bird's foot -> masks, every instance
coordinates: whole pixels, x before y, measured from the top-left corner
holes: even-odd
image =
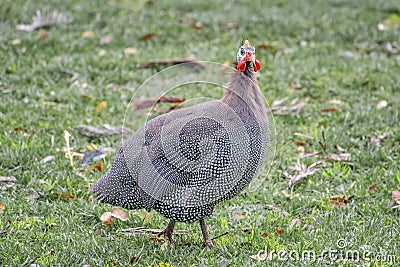
[[[170,222],[165,230],[157,234],[158,238],[159,237],[163,235],[164,236],[165,244],[171,246],[169,247],[173,247],[173,242],[172,238],[173,230],[175,223],[174,221],[170,221]]]
[[[205,241],[203,245],[205,247],[209,248],[210,249],[214,249],[215,248],[211,240],[212,239]]]

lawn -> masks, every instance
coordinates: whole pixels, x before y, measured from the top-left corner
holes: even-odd
[[[391,192],[400,190],[400,8],[397,0],[261,1],[156,1],[152,0],[64,1],[42,1],[2,0],[0,6],[0,177],[15,177],[16,181],[9,189],[0,181],[0,266],[11,266],[37,264],[41,266],[293,266],[307,265],[318,266],[396,266],[400,261],[400,214]],[[140,64],[150,61],[194,57],[199,60],[229,64],[234,61],[238,47],[247,38],[256,48],[257,59],[262,63],[257,80],[268,104],[287,98],[280,106],[293,109],[273,117],[275,128],[273,159],[268,161],[253,185],[236,197],[217,206],[208,224],[216,249],[210,250],[203,248],[199,224],[177,224],[176,230],[186,230],[183,234],[175,235],[175,245],[169,248],[152,233],[135,235],[122,231],[128,228],[164,229],[169,222],[153,210],[149,215],[143,210],[127,211],[128,221],[114,220],[112,226],[101,225],[100,216],[114,207],[96,201],[87,190],[112,164],[114,153],[101,160],[102,168],[83,166],[77,156],[73,160],[73,167],[65,156],[65,130],[70,134],[69,143],[75,153],[86,153],[92,145],[116,149],[121,145],[121,136],[87,137],[78,133],[76,126],[126,125],[136,131],[147,119],[141,112],[126,108],[137,90],[146,80],[166,67],[141,68]],[[48,26],[31,32],[16,29],[17,24],[30,24],[38,9],[43,13],[57,10],[69,24]],[[188,85],[171,92],[173,96],[188,99],[200,97],[220,98],[223,92],[216,86]],[[289,169],[297,163],[318,170],[289,188],[287,176],[299,174]],[[157,111],[165,112],[170,105],[164,102]],[[148,91],[149,96],[159,91]]]

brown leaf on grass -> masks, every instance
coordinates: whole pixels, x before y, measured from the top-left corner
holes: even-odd
[[[341,206],[346,207],[349,202],[349,200],[346,195],[342,195],[344,196],[331,196],[330,199],[330,204],[337,206]]]
[[[1,202],[0,203],[0,211],[4,211],[5,209],[5,204]]]
[[[281,217],[286,217],[286,216],[290,214],[285,211],[281,209],[277,206],[273,205],[266,205],[267,208],[272,210],[280,214]]]
[[[304,178],[308,176],[312,175],[318,171],[320,169],[316,168],[317,163],[314,163],[307,167],[305,164],[300,163],[300,161],[297,161],[296,165],[292,167],[293,166],[288,167],[290,173],[286,172],[282,173],[289,179],[288,185],[289,183],[289,188],[293,191],[294,186]]]
[[[376,189],[377,185],[377,183],[374,183],[368,187],[368,192],[372,192]]]
[[[3,191],[5,191],[13,186],[16,182],[17,181],[15,177],[13,176],[6,177],[0,176],[0,192]]]
[[[159,98],[142,98],[136,100],[127,107],[132,108],[135,110],[138,110],[153,106],[154,105],[161,102],[176,103],[181,103],[185,100],[176,97],[168,96],[163,96]]]
[[[138,257],[134,256],[132,256],[130,260],[130,263],[133,263],[137,261],[138,259]]]
[[[207,66],[203,63],[198,61],[194,58],[175,58],[177,59],[159,60],[154,60],[139,64],[139,68],[150,68],[159,66],[174,65],[186,63],[184,66],[187,66],[192,68],[205,69],[206,67]]]
[[[48,26],[53,26],[67,24],[72,22],[72,19],[71,19],[65,15],[56,11],[45,11],[37,10],[35,16],[33,16],[31,24],[22,24],[16,25],[16,29],[31,32],[37,29],[42,28]]]
[[[274,231],[277,235],[280,235],[284,233],[284,229],[281,229],[275,228]]]
[[[113,35],[109,34],[104,36],[100,39],[100,45],[107,45],[112,41]]]
[[[392,199],[398,204],[392,208],[398,208],[396,209],[400,210],[400,191],[392,191]]]
[[[238,219],[245,219],[245,215],[239,213],[235,213],[233,216],[233,218]]]
[[[103,165],[101,161],[97,162],[97,163],[93,165],[88,167],[87,170],[88,171],[97,170],[95,171],[103,172],[104,168],[103,169]]]
[[[112,216],[121,220],[124,221],[128,220],[126,212],[117,208],[113,208],[111,212],[111,214]]]
[[[128,219],[126,214],[124,211],[117,208],[113,208],[111,212],[106,212],[101,215],[100,219],[103,225],[110,226],[112,225],[112,222],[114,218],[121,219],[119,220],[125,221]]]
[[[162,242],[162,240],[158,238],[154,237],[150,237],[149,240],[154,241],[158,243]]]
[[[336,108],[329,108],[325,109],[322,109],[321,112],[324,113],[329,113],[338,112],[338,109]]]
[[[264,237],[269,237],[269,234],[267,232],[263,232],[261,235]]]
[[[298,146],[305,146],[308,144],[306,142],[300,141],[296,140],[298,141],[294,141],[295,145]]]
[[[145,34],[139,37],[139,40],[144,41],[146,41],[154,37],[155,36],[157,35],[154,33],[148,33],[146,34]]]
[[[101,215],[100,219],[103,225],[110,226],[112,225],[113,216],[112,216],[111,212],[106,212]]]
[[[97,112],[95,113],[99,113],[107,106],[107,102],[105,101],[101,101],[96,107],[95,111]]]
[[[73,199],[76,197],[67,193],[63,193],[53,192],[52,194],[55,196],[57,196],[61,198]]]

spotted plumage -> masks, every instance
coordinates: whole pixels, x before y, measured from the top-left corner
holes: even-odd
[[[200,221],[205,245],[213,247],[207,230],[204,219],[212,214],[215,206],[222,201],[232,198],[248,185],[263,161],[268,145],[268,121],[265,103],[257,83],[254,72],[261,66],[255,58],[254,51],[247,42],[240,48],[248,54],[238,56],[238,71],[233,72],[225,93],[221,100],[210,101],[187,108],[175,110],[150,120],[121,146],[110,170],[98,181],[90,189],[101,201],[129,209],[137,209],[144,208],[149,211],[153,209],[172,221],[164,232],[168,241],[171,237],[175,221],[182,222]]]

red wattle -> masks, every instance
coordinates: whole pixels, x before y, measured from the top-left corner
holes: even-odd
[[[255,60],[254,72],[255,71],[256,72],[260,69],[261,65],[259,61],[257,60]]]
[[[242,72],[244,72],[246,67],[246,60],[243,60],[239,61],[237,65],[237,69]]]

